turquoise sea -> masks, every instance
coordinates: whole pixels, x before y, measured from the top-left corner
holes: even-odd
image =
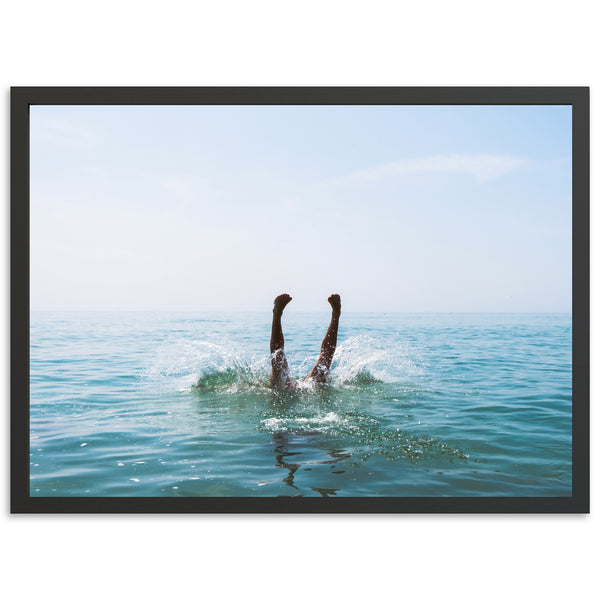
[[[337,348],[328,385],[279,394],[268,388],[270,361],[268,355],[271,311],[260,313],[73,312],[35,312],[31,314],[30,494],[38,496],[571,496],[572,331],[570,314],[342,313]],[[287,355],[293,375],[302,379],[315,363],[329,319],[328,313],[302,313],[287,309],[283,319]]]

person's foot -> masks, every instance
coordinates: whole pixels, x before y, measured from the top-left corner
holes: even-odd
[[[273,312],[278,313],[282,313],[285,306],[293,299],[290,295],[286,293],[281,294],[275,298]]]
[[[339,316],[341,313],[341,300],[339,294],[333,294],[327,299],[330,304],[332,308],[333,313]]]

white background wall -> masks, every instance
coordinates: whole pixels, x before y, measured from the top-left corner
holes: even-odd
[[[598,131],[599,84],[597,22],[591,1],[558,2],[545,0],[383,2],[325,1],[284,2],[263,0],[206,2],[174,0],[170,2],[110,0],[88,2],[31,0],[4,5],[0,57],[3,144],[1,165],[5,198],[0,265],[6,288],[3,298],[1,381],[8,400],[8,87],[12,85],[588,85],[592,87],[592,166]],[[13,598],[161,598],[166,596],[243,597],[375,597],[388,596],[430,598],[588,598],[598,591],[597,558],[599,523],[596,480],[592,480],[592,516],[168,516],[8,516],[8,407],[3,409],[2,480],[2,588]],[[600,330],[592,318],[592,366]],[[592,406],[592,436],[598,432],[597,410]],[[592,439],[592,467],[597,466],[598,446]],[[597,210],[592,206],[592,230],[598,231]],[[592,266],[597,265],[598,245],[592,242]],[[596,399],[596,378],[592,378],[592,404]],[[592,278],[592,301],[598,295]]]

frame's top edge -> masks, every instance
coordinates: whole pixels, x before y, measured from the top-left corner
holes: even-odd
[[[136,86],[117,87],[59,86],[14,86],[10,88],[12,102],[30,104],[139,104],[143,105],[180,104],[395,104],[403,105],[412,104],[422,105],[459,104],[576,104],[589,102],[590,88],[585,86],[499,86],[460,86],[456,87],[446,86],[376,86],[372,87],[358,86],[232,86],[180,87]]]

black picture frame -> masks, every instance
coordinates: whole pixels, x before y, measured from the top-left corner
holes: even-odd
[[[589,88],[584,87],[112,87],[12,87],[11,92],[11,296],[11,483],[10,508],[13,513],[589,513]],[[568,497],[339,497],[318,498],[274,497],[199,498],[193,497],[30,497],[29,433],[29,107],[35,105],[184,105],[188,104],[267,105],[315,104],[328,105],[570,105],[572,109],[572,320],[573,363],[572,442],[572,495]]]

